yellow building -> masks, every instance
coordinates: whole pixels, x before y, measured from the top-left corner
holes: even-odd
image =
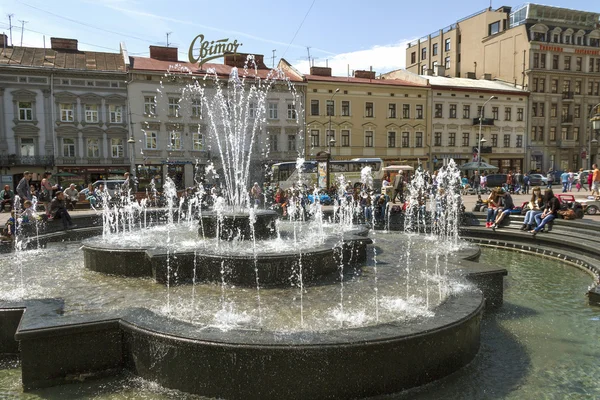
[[[312,67],[309,74],[304,77],[307,84],[305,109],[306,131],[306,158],[313,158],[320,152],[330,150],[333,159],[371,158],[382,158],[386,165],[402,163],[415,166],[421,163],[429,169],[430,140],[429,142],[431,120],[428,102],[429,87],[417,77],[413,80],[392,80],[376,78],[374,71],[355,71],[353,76],[332,76],[330,67]]]

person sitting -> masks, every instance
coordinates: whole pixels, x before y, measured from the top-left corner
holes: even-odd
[[[15,195],[13,191],[11,190],[9,185],[5,185],[3,190],[1,191],[0,192],[0,197],[1,203],[0,208],[0,212],[3,212],[6,204],[8,204],[10,207],[9,211],[13,210],[12,209]]]
[[[2,239],[11,241],[14,240],[14,236],[16,232],[16,225],[17,215],[16,210],[13,209],[11,212],[11,216],[10,217],[7,221],[2,231]]]
[[[23,204],[24,210],[21,214],[22,223],[26,223],[35,222],[35,221],[40,219],[39,215],[34,210],[32,201],[28,200],[26,200]]]
[[[520,230],[526,230],[528,231],[534,228],[533,227],[535,222],[535,215],[542,214],[543,210],[542,209],[544,205],[540,187],[537,186],[533,188],[531,200],[528,204],[529,209],[526,214],[524,219],[524,223]]]
[[[74,183],[71,183],[69,187],[65,190],[63,194],[64,194],[66,206],[69,210],[74,211],[76,205],[78,200],[79,193],[76,188]]]
[[[71,217],[68,212],[65,206],[65,202],[64,195],[62,191],[58,191],[55,196],[52,200],[50,204],[50,214],[53,219],[61,219],[63,224],[64,229],[72,228],[76,226],[72,222]]]
[[[511,213],[514,208],[514,203],[511,194],[506,190],[502,189],[498,196],[502,199],[502,210],[498,212],[497,216],[494,222],[491,227],[495,231],[505,217]]]
[[[500,189],[494,188],[491,192],[486,201],[487,205],[487,209],[486,228],[490,228],[493,224],[497,216],[499,199],[498,193]]]
[[[529,232],[533,234],[534,238],[536,234],[543,229],[545,225],[552,221],[557,217],[558,211],[560,208],[560,201],[554,195],[552,189],[547,189],[544,194],[544,210],[542,213],[535,216],[535,220],[537,224],[536,228]]]

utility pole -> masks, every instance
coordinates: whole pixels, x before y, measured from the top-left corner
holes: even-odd
[[[274,69],[274,65],[275,57],[276,49],[273,49],[272,52],[272,69]]]
[[[9,22],[9,26],[10,38],[11,46],[13,45],[12,34],[12,16],[13,18],[14,14],[8,14]]]
[[[306,46],[308,55],[308,59],[309,67],[310,69],[311,63],[310,48],[310,46]]]
[[[21,22],[22,26],[21,33],[21,40],[20,45],[22,48],[23,44],[23,40],[24,24],[27,23],[28,23],[28,21],[20,20],[18,21]]]
[[[169,47],[169,36],[173,33],[171,32],[167,32],[166,35],[167,40],[166,43],[166,47]]]

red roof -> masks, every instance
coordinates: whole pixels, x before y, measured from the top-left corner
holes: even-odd
[[[22,47],[15,46],[13,47],[0,48],[0,65],[31,67],[43,67],[59,69],[74,69],[92,71],[126,72],[123,56],[119,53],[95,52],[87,51],[43,49],[44,48]]]
[[[231,71],[234,67],[228,65],[222,64],[204,63],[200,69],[197,64],[187,62],[163,61],[146,57],[134,57],[130,57],[131,62],[130,70],[134,71],[171,72],[181,71],[183,73],[191,73],[195,75],[205,75],[209,69],[213,69],[218,76],[229,77]],[[252,77],[257,76],[262,79],[267,78],[272,70],[270,69],[261,69],[255,70],[249,67],[247,76]],[[291,82],[302,82],[302,79],[290,73],[285,73]]]
[[[352,77],[332,76],[310,75],[305,75],[305,79],[308,81],[341,82],[361,84],[374,84],[385,85],[400,86],[423,87],[428,87],[428,85],[423,85],[407,81],[396,79],[376,79],[360,78]]]

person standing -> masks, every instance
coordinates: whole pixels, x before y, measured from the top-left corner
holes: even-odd
[[[592,180],[592,195],[596,196],[600,196],[600,171],[598,168],[597,164],[593,164],[592,169],[593,169]]]
[[[28,200],[32,200],[32,196],[29,187],[29,183],[31,179],[32,173],[28,171],[25,171],[23,177],[18,184],[16,190],[17,191],[17,195],[20,197],[21,201]]]
[[[11,190],[9,185],[5,185],[3,190],[1,191],[0,192],[0,212],[4,212],[5,205],[8,204],[10,205],[10,210],[8,211],[12,211],[14,198],[15,196],[14,192]]]
[[[530,186],[530,180],[529,173],[528,175],[527,173],[523,175],[523,191],[525,194],[529,194]]]
[[[397,202],[396,201],[397,196],[402,203],[403,201],[403,177],[401,173],[400,172],[394,177],[394,181],[393,188],[394,186],[394,191],[392,199],[392,203],[393,203]]]
[[[554,176],[552,170],[549,170],[547,174],[547,189],[551,189],[553,184]]]
[[[569,183],[569,173],[566,171],[564,171],[561,175],[560,177],[562,186],[562,193],[566,193],[568,189]]]
[[[511,169],[507,175],[507,183],[506,181],[507,186],[507,190],[512,193],[513,191],[514,193],[514,176]]]
[[[481,185],[481,177],[479,173],[479,171],[475,171],[473,178],[473,188],[479,193]]]
[[[48,171],[43,174],[43,178],[41,182],[39,196],[39,200],[43,205],[46,211],[46,215],[48,216],[50,215],[49,204],[52,198],[53,191],[58,189],[58,185],[52,185],[49,180],[52,175],[52,173]]]
[[[569,192],[572,191],[572,186],[575,179],[574,178],[574,174],[570,169],[568,172],[568,190]]]

